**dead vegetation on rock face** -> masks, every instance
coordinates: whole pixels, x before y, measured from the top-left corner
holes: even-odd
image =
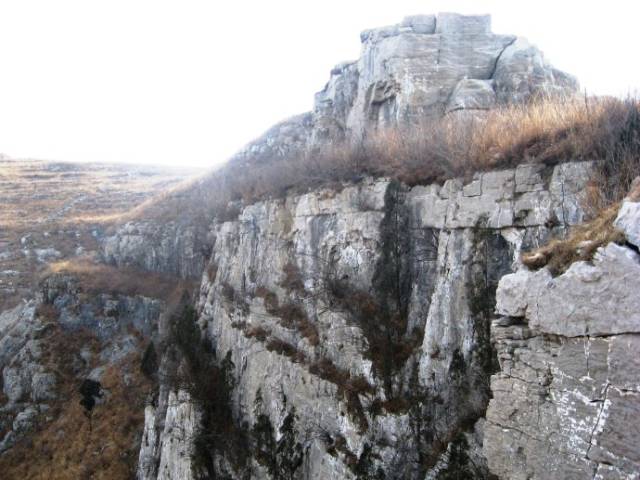
[[[529,268],[534,270],[547,266],[554,276],[561,274],[567,270],[570,265],[577,261],[591,261],[598,248],[603,247],[610,243],[624,244],[625,240],[624,234],[615,228],[613,224],[618,212],[619,204],[617,203],[602,211],[595,219],[578,226],[575,226],[566,238],[553,240],[545,246],[522,255],[522,263]]]

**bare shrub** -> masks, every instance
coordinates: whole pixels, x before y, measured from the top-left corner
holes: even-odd
[[[255,292],[255,296],[263,299],[267,313],[278,318],[281,325],[286,328],[294,329],[307,339],[312,346],[318,346],[320,338],[317,327],[308,317],[303,307],[297,303],[289,302],[283,305],[280,305],[277,295],[263,286],[259,286]],[[297,288],[297,280],[290,280],[292,288]]]
[[[280,284],[285,290],[299,292],[304,292],[304,284],[302,274],[296,263],[292,262],[288,262],[283,268],[284,277]]]
[[[275,337],[271,337],[266,343],[266,347],[268,351],[283,355],[291,359],[295,363],[302,363],[306,362],[306,357],[303,352],[299,351],[295,346],[279,338]]]

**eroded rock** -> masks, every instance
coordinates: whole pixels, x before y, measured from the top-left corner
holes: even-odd
[[[592,263],[576,262],[564,273],[553,279],[546,269],[536,272],[520,271],[502,278],[497,291],[497,313],[508,317],[493,322],[492,334],[501,369],[491,380],[492,399],[488,406],[484,442],[484,451],[492,472],[505,479],[555,479],[559,478],[592,479],[636,479],[640,470],[640,459],[637,448],[637,419],[640,403],[640,376],[636,367],[640,336],[640,318],[637,292],[640,288],[640,256],[631,248],[610,243],[598,251]]]

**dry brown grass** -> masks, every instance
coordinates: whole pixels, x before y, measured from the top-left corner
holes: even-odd
[[[42,264],[34,253],[35,249],[55,248],[59,253],[59,259],[76,256],[79,248],[86,252],[99,250],[96,233],[107,231],[128,212],[146,199],[182,181],[197,172],[147,166],[52,162],[29,160],[9,160],[0,158],[0,257],[0,310],[12,307],[22,299],[29,296],[35,287],[37,272]],[[16,272],[9,276],[1,274],[7,271]]]
[[[44,357],[48,370],[56,372],[58,398],[48,414],[52,420],[41,419],[41,428],[28,437],[20,441],[10,450],[0,457],[0,470],[3,479],[66,480],[100,479],[107,480],[126,480],[133,478],[137,462],[140,434],[144,419],[144,403],[152,387],[150,382],[141,373],[139,368],[140,358],[137,353],[108,368],[101,381],[103,389],[108,391],[105,402],[94,407],[90,420],[85,414],[84,408],[79,403],[81,396],[78,390],[80,381],[73,369],[75,355],[82,348],[89,348],[95,353],[99,350],[98,343],[90,333],[79,331],[71,335],[55,326],[46,339]],[[126,385],[123,375],[126,371],[128,376]]]
[[[357,182],[365,176],[394,178],[410,184],[425,184],[468,175],[472,172],[510,167],[523,163],[539,162],[549,164],[579,160],[602,160],[602,174],[596,179],[608,201],[619,200],[631,181],[640,171],[640,105],[637,99],[595,98],[540,99],[527,105],[505,106],[480,115],[450,115],[440,119],[431,119],[404,129],[380,130],[359,144],[339,143],[329,144],[320,149],[283,158],[260,158],[252,160],[232,161],[208,176],[193,181],[186,187],[179,187],[137,209],[134,216],[174,219],[187,215],[226,220],[236,218],[240,205],[268,198],[276,198],[325,186],[339,186],[347,182]]]
[[[195,284],[186,280],[179,280],[172,276],[129,268],[119,268],[93,262],[87,259],[78,258],[51,263],[42,274],[42,277],[58,274],[68,274],[77,278],[80,289],[86,293],[98,293],[121,294],[131,296],[139,295],[164,300],[171,304],[177,304],[184,291],[190,291],[194,288]]]
[[[605,246],[612,242],[621,244],[625,242],[624,234],[612,226],[618,212],[619,204],[617,203],[604,210],[594,219],[581,225],[574,227],[567,238],[553,240],[543,247],[522,255],[522,263],[530,269],[537,269],[547,266],[554,276],[565,272],[571,264],[577,261],[590,261],[598,248]]]

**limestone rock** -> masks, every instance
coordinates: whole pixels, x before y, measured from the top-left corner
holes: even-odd
[[[631,248],[610,243],[598,251],[592,263],[576,262],[563,274],[553,279],[546,269],[536,272],[521,271],[501,278],[497,292],[497,313],[511,317],[493,322],[492,335],[501,369],[491,380],[492,399],[489,403],[483,448],[491,471],[500,478],[537,480],[563,478],[636,479],[640,468],[640,457],[637,451],[637,419],[640,403],[640,376],[636,367],[640,336],[640,321],[637,291],[640,287],[640,255]],[[619,218],[625,218],[629,211],[623,204]]]
[[[623,231],[628,241],[638,247],[640,247],[640,202],[633,202],[628,200],[623,202],[622,206],[614,223],[615,227]]]
[[[597,252],[592,265],[585,262],[576,262],[563,274],[553,280],[546,269],[534,273],[522,271],[502,278],[497,294],[497,313],[511,316],[526,316],[530,326],[548,333],[569,337],[586,336],[598,336],[625,333],[640,333],[640,302],[635,292],[640,288],[640,255],[629,249],[612,243]]]
[[[199,418],[194,406],[187,393],[181,390],[177,394],[172,391],[169,395],[167,412],[164,424],[164,432],[161,438],[160,446],[161,454],[161,461],[158,467],[158,480],[188,479],[194,478],[191,459],[192,445],[197,429]]]
[[[492,365],[489,324],[494,308],[493,298],[500,278],[517,266],[518,251],[527,242],[539,241],[551,234],[547,225],[562,205],[576,205],[576,215],[567,215],[567,224],[580,217],[578,196],[588,175],[579,175],[559,199],[549,193],[565,178],[554,167],[532,165],[504,171],[481,173],[466,182],[455,179],[439,185],[408,187],[383,179],[366,181],[337,190],[320,190],[279,200],[262,201],[244,208],[237,220],[218,224],[208,270],[213,269],[216,275],[204,274],[197,305],[198,325],[219,356],[228,363],[233,381],[233,412],[250,432],[258,428],[278,430],[295,408],[291,430],[296,442],[308,446],[303,458],[301,478],[356,478],[349,463],[355,459],[373,479],[378,471],[385,478],[435,478],[446,473],[464,478],[488,478],[488,469],[482,458],[482,419],[489,399],[488,375]],[[166,418],[193,418],[187,403],[177,401],[168,388],[162,388],[157,403],[147,409],[138,478],[155,479],[162,475],[155,466],[170,469],[175,461],[182,474],[189,475],[177,452],[188,449],[188,438],[172,436]],[[376,301],[396,302],[397,295],[406,302],[406,325],[397,345],[413,345],[410,355],[386,378],[369,346],[379,340],[354,313],[363,307],[374,313]],[[359,408],[345,398],[339,378],[357,378],[371,386],[371,393],[357,393]],[[414,399],[411,408],[371,413],[381,403],[398,401],[400,395]],[[503,314],[525,315],[528,306],[499,299]],[[437,449],[429,442],[420,446],[419,438],[429,432],[441,438],[456,437]],[[263,465],[251,457],[251,478],[270,478]],[[433,468],[419,468],[418,453],[434,456]],[[390,278],[405,278],[399,288],[385,282]],[[573,167],[577,172],[589,172],[590,162]],[[516,325],[522,339],[528,337],[524,325]],[[470,419],[479,420],[476,429],[467,429]],[[396,288],[402,289],[392,299],[384,300]],[[368,306],[358,306],[361,299],[371,299]],[[528,291],[516,285],[516,292]]]
[[[525,101],[531,97],[545,95],[570,95],[577,91],[577,82],[570,76],[555,69],[546,62],[541,52],[524,39],[509,35],[496,35],[491,32],[491,20],[489,15],[469,16],[449,13],[434,15],[419,15],[407,17],[399,24],[367,30],[361,33],[362,49],[359,60],[339,64],[331,71],[330,78],[324,89],[316,94],[313,111],[281,122],[243,149],[233,160],[239,162],[258,159],[272,159],[344,139],[359,141],[368,133],[380,128],[399,127],[450,112],[486,110],[500,104]]]
[[[551,281],[551,276],[547,269],[543,269],[536,273],[532,273],[524,270],[520,270],[515,273],[503,276],[500,280],[496,294],[496,314],[514,317],[524,317],[529,307],[535,309],[535,303],[530,304],[531,295],[530,294],[532,288],[540,288]]]
[[[184,278],[195,278],[201,275],[210,246],[207,236],[208,224],[176,222],[129,222],[119,228],[115,234],[103,240],[103,259],[107,263],[122,267],[129,266],[165,273],[177,275]]]
[[[442,34],[461,35],[486,35],[491,33],[491,17],[487,15],[469,16],[453,13],[440,13],[437,17],[436,33]]]
[[[524,38],[519,38],[507,46],[497,59],[493,76],[495,80],[498,101],[504,103],[515,101],[522,101],[536,95],[570,94],[576,91],[578,86],[577,81],[569,75],[551,67],[545,60],[541,52]]]
[[[463,79],[458,82],[449,99],[446,109],[447,113],[458,110],[488,110],[496,105],[496,94],[491,80]]]

